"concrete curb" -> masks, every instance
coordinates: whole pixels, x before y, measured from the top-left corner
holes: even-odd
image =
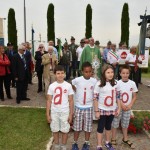
[[[51,150],[52,148],[53,143],[54,139],[55,138],[51,137],[47,145],[46,146],[46,150]]]
[[[143,130],[148,137],[150,138],[150,133],[146,130],[143,128]]]

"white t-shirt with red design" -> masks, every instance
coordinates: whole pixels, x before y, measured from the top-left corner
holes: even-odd
[[[72,86],[73,84],[76,88],[75,97],[75,106],[79,107],[80,108],[88,108],[93,107],[93,101],[94,91],[94,87],[97,81],[97,80],[91,77],[90,79],[86,79],[82,76],[77,78],[76,77],[73,81],[72,79]]]
[[[48,93],[46,94],[54,96],[52,98],[51,111],[58,112],[68,112],[69,110],[69,101],[68,97],[69,95],[73,95],[74,94],[71,84],[65,81],[63,83],[59,83],[56,81],[50,85],[48,91]]]
[[[106,111],[112,111],[116,109],[117,107],[117,93],[120,92],[120,87],[117,82],[116,80],[116,85],[112,86],[111,85],[109,82],[106,82],[106,85],[103,87],[98,86],[100,85],[100,81],[98,81],[95,87],[94,92],[95,95],[99,95],[98,104],[98,108]]]
[[[131,103],[132,99],[132,94],[138,91],[138,90],[134,81],[130,80],[126,81],[128,82],[124,82],[121,80],[119,80],[118,83],[120,87],[120,89],[121,99],[124,104],[125,105],[129,105]]]

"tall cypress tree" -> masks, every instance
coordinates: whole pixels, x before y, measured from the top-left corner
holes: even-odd
[[[54,6],[51,2],[51,4],[49,4],[47,12],[47,38],[48,42],[49,40],[53,40],[55,44],[55,28],[54,13]]]
[[[128,48],[129,44],[129,18],[128,7],[128,3],[124,3],[123,10],[122,11],[121,26],[121,42],[125,42],[127,45]]]
[[[86,10],[86,30],[85,37],[88,38],[92,37],[92,9],[90,4],[88,4]]]
[[[10,8],[8,14],[8,42],[12,42],[14,45],[14,50],[17,50],[17,31],[16,26],[15,13],[14,9]]]

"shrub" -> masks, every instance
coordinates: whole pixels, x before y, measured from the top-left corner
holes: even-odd
[[[146,116],[143,122],[143,126],[145,130],[147,130],[150,134],[150,117]]]
[[[135,117],[134,117],[130,119],[130,123],[128,128],[128,132],[136,134],[136,133],[140,133],[142,131],[143,125],[143,118]]]

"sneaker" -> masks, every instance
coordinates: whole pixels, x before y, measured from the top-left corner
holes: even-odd
[[[84,143],[82,149],[83,150],[89,150],[90,149],[90,145],[89,145],[86,143]]]
[[[107,144],[105,144],[106,148],[109,150],[115,150],[110,142]]]
[[[103,150],[102,147],[97,147],[97,149],[95,150]]]
[[[75,142],[72,146],[72,150],[79,150],[77,142],[76,144]]]

